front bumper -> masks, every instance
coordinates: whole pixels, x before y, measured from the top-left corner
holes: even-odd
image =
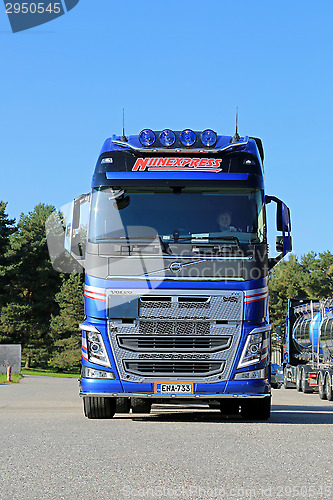
[[[264,379],[244,381],[232,381],[213,384],[194,383],[194,394],[158,394],[154,393],[154,383],[143,383],[121,382],[118,380],[111,380],[91,379],[81,378],[80,385],[80,396],[85,397],[133,397],[159,399],[163,398],[198,399],[251,398],[251,397],[260,398],[270,397],[270,387],[268,380]]]

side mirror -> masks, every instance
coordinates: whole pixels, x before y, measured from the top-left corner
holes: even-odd
[[[276,251],[280,253],[283,252],[283,237],[281,236],[277,236],[276,239]]]
[[[279,199],[273,196],[269,196],[265,195],[265,203],[268,204],[272,202],[276,203],[277,207],[276,214],[276,226],[277,230],[282,232],[282,236],[278,236],[276,240],[276,250],[281,253],[277,258],[271,260],[271,268],[288,253],[292,250],[291,224],[290,211],[288,207]]]
[[[90,198],[90,194],[83,194],[76,198],[70,205],[71,210],[69,212],[66,222],[65,245],[66,250],[82,265],[85,258],[85,246],[87,235],[88,211]]]

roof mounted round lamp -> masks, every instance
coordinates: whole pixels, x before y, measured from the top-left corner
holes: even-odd
[[[175,142],[176,138],[175,134],[172,130],[166,129],[160,133],[159,138],[160,141],[163,146],[168,147],[172,146]]]
[[[196,141],[196,135],[193,131],[189,129],[184,129],[180,134],[179,138],[181,143],[185,146],[189,147],[193,145]]]
[[[155,133],[151,130],[149,129],[145,129],[141,131],[139,135],[139,140],[142,145],[147,147],[153,145],[156,139]]]
[[[201,141],[204,146],[208,147],[212,147],[216,144],[217,140],[217,135],[214,131],[210,129],[205,129],[201,134]]]

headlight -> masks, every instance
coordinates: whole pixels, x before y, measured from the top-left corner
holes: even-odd
[[[105,346],[101,333],[100,334],[96,328],[96,331],[86,331],[87,347],[88,360],[91,362],[109,367],[111,366],[110,363]]]
[[[263,328],[256,328],[249,334],[244,347],[237,369],[241,368],[263,361],[267,358],[268,352],[268,342],[267,335],[268,331],[267,326]],[[265,352],[265,358],[261,355],[264,350]],[[265,346],[262,342],[265,337]]]

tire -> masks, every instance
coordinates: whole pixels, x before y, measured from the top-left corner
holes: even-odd
[[[326,396],[328,401],[333,401],[333,391],[331,379],[332,374],[330,372],[326,372],[325,377],[325,388]]]
[[[230,415],[230,416],[239,414],[239,408],[240,404],[239,401],[230,399],[231,400],[226,399],[226,400],[220,402],[220,410],[222,414],[226,415]]]
[[[320,399],[325,400],[327,399],[325,383],[325,375],[324,373],[320,371],[318,374],[318,387],[319,395]]]
[[[250,420],[267,420],[270,418],[271,404],[271,398],[269,397],[267,398],[253,398],[246,400],[241,403],[241,415],[243,419]]]
[[[214,401],[210,401],[208,404],[210,409],[217,410],[221,409],[220,408],[220,404],[218,400],[217,402],[216,400]]]
[[[151,408],[151,404],[152,404],[150,400],[146,398],[131,398],[131,403],[132,413],[137,414],[141,413],[148,414],[150,413]]]
[[[89,419],[112,419],[115,413],[116,403],[116,398],[94,397],[85,397],[83,399],[84,415]]]
[[[131,404],[130,398],[116,398],[116,408],[115,412],[118,413],[128,414],[130,412]]]
[[[285,389],[291,389],[292,387],[292,386],[289,381],[288,383],[287,376],[287,369],[285,366],[283,373],[283,385]]]
[[[302,388],[301,373],[301,367],[298,365],[296,368],[296,388],[298,392],[302,392]]]
[[[302,368],[301,373],[301,388],[303,393],[311,393],[313,392],[312,389],[310,389],[308,381],[306,379],[307,372],[306,371],[304,368]]]

